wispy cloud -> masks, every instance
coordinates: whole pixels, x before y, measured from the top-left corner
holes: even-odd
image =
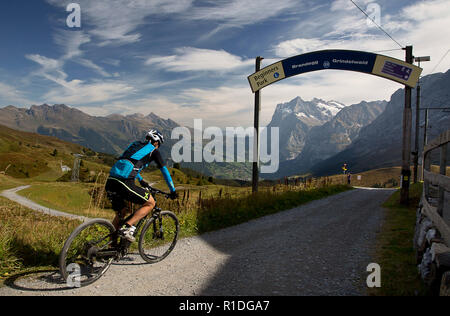
[[[103,77],[115,77],[103,69],[103,68],[92,61],[83,57],[85,53],[82,48],[82,46],[91,42],[91,37],[81,31],[74,32],[65,30],[57,30],[53,37],[55,44],[62,50],[62,55],[58,59],[50,58],[37,54],[29,54],[24,57],[38,64],[41,67],[30,74],[34,76],[42,77],[52,82],[57,84],[57,88],[51,88],[43,97],[46,102],[53,103],[64,103],[76,105],[82,103],[86,104],[112,100],[122,97],[134,89],[120,82],[88,83],[79,79],[68,80],[69,76],[64,69],[70,61],[83,66],[92,70]]]
[[[129,1],[115,0],[78,0],[82,11],[82,20],[90,26],[88,34],[99,38],[99,46],[132,44],[141,40],[142,34],[135,30],[146,23],[146,18],[153,15],[160,15],[184,12],[191,6],[193,0],[133,0]],[[72,1],[51,0],[47,0],[50,4],[64,8]]]
[[[278,16],[282,12],[288,9],[298,8],[302,5],[302,1],[294,0],[280,0],[275,2],[270,0],[251,1],[233,0],[231,1],[211,2],[206,6],[199,6],[194,8],[189,14],[189,18],[193,20],[199,20],[218,21],[233,26],[241,26],[258,23],[269,18]]]
[[[296,12],[301,11],[302,4],[306,1],[292,0],[280,0],[276,1],[268,0],[251,1],[235,0],[230,1],[216,2],[209,2],[207,5],[194,7],[189,13],[184,15],[184,19],[198,21],[211,21],[219,24],[214,29],[202,36],[201,40],[206,40],[221,31],[230,28],[236,27],[240,28],[249,25],[257,24],[269,19],[277,17],[282,13],[290,10]]]
[[[392,45],[389,39],[380,36],[368,35],[363,36],[356,36],[332,39],[322,38],[298,38],[281,42],[275,45],[273,48],[274,53],[281,58],[284,58],[318,50],[333,49],[340,49],[357,50],[373,52],[380,51],[384,48],[392,48]],[[397,56],[397,57],[402,58],[402,53],[399,47],[394,48],[399,50],[398,52],[393,54]]]
[[[79,64],[91,69],[97,73],[98,74],[104,77],[110,77],[114,76],[112,75],[106,71],[100,66],[96,64],[92,61],[84,58],[80,58],[74,61],[78,63],[80,63]]]
[[[299,54],[308,52],[322,49],[328,45],[330,41],[328,40],[322,40],[318,38],[295,38],[297,39],[288,40],[278,43],[273,49],[276,56],[283,57],[287,57],[294,56]]]
[[[252,60],[247,60],[235,55],[233,55],[223,50],[218,50],[202,49],[190,47],[175,48],[175,55],[163,56],[152,56],[144,63],[149,66],[154,66],[164,70],[174,72],[197,71],[215,71],[226,72],[231,71],[237,68],[248,66],[254,63]]]
[[[63,70],[65,65],[69,62],[74,62],[93,70],[97,73],[104,77],[110,77],[112,76],[100,66],[94,63],[94,62],[83,57],[84,53],[82,46],[91,42],[91,37],[82,31],[75,32],[64,30],[58,30],[54,33],[53,37],[55,44],[59,47],[63,54],[57,59],[48,58],[37,54],[29,54],[24,57],[35,62],[42,66],[40,70],[34,73],[61,84],[61,79],[67,78],[67,74]],[[58,74],[55,78],[54,74]]]
[[[395,19],[399,21],[404,20],[410,21],[414,27],[410,28],[402,33],[406,43],[414,44],[414,56],[431,56],[431,62],[420,64],[424,69],[423,75],[428,75],[433,68],[436,72],[446,72],[450,67],[450,58],[446,59],[438,65],[439,61],[450,48],[450,42],[445,40],[447,32],[450,28],[450,6],[448,0],[434,0],[430,1],[421,1],[406,7],[402,9],[401,13]]]
[[[135,92],[135,88],[125,82],[115,81],[98,81],[90,83],[87,83],[80,80],[72,80],[71,82],[66,82],[60,87],[54,88],[44,95],[44,99],[51,103],[61,103],[73,105],[84,105],[108,102],[130,96]]]
[[[74,31],[76,32],[71,31],[58,29],[54,34],[53,37],[55,43],[62,49],[63,53],[60,59],[65,61],[79,57],[83,55],[83,50],[82,52],[81,46],[90,42],[91,42],[91,37],[83,32],[81,31]]]
[[[28,59],[36,63],[42,67],[32,73],[31,72],[31,76],[39,76],[51,81],[60,85],[65,86],[68,75],[63,71],[64,61],[50,58],[36,54],[31,54],[24,56]]]
[[[33,102],[24,95],[26,94],[22,91],[17,90],[16,88],[8,84],[7,84],[0,82],[0,99],[4,104],[2,105],[13,104],[19,104],[23,105],[28,104],[32,104]]]

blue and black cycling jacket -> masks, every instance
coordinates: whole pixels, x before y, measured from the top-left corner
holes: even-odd
[[[138,181],[144,180],[140,174],[140,172],[147,167],[153,160],[162,173],[165,180],[171,192],[175,192],[175,187],[169,172],[165,165],[158,149],[153,146],[150,142],[144,142],[138,141],[131,144],[123,154],[119,157],[119,161],[113,166],[110,172],[110,177],[126,180],[133,180],[138,179]]]

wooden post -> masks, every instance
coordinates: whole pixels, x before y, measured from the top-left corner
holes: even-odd
[[[418,83],[416,90],[417,95],[416,96],[416,112],[415,133],[415,139],[414,160],[414,183],[417,183],[418,179],[418,168],[419,148],[419,144],[420,114],[420,92],[421,88],[420,87],[420,83]]]
[[[441,146],[440,161],[440,174],[442,175],[446,175],[447,157],[447,147],[448,143],[446,143]],[[445,189],[441,186],[439,186],[439,198],[437,211],[442,217],[443,215],[444,206],[445,200]]]
[[[426,144],[427,146],[427,138],[428,120],[428,109],[426,109],[425,112],[424,128],[423,145],[423,152],[425,149]],[[423,172],[425,169],[425,157],[423,157],[422,164],[422,179],[424,182],[424,172]]]
[[[254,158],[253,162],[252,183],[252,192],[254,193],[258,192],[259,170],[259,121],[260,109],[261,95],[259,90],[255,94],[255,98],[254,121],[254,133],[257,135],[254,135],[254,143],[253,154]],[[261,67],[261,62],[263,58],[259,56],[256,59],[255,72],[260,71]]]
[[[426,152],[428,153],[424,153],[423,164],[423,170],[431,171],[431,165],[430,152]],[[429,196],[429,181],[425,178],[425,174],[424,176],[424,190],[425,198],[428,198]]]
[[[411,137],[412,119],[411,100],[412,88],[405,85],[405,103],[403,117],[403,135],[402,158],[402,185],[401,192],[400,203],[404,205],[408,205],[409,201],[409,188],[411,173],[410,167],[411,165]],[[413,63],[412,46],[408,46],[405,48],[406,52],[406,62],[411,64]]]

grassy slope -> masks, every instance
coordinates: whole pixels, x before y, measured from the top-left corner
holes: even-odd
[[[41,174],[57,170],[56,163],[59,167],[60,160],[64,164],[69,165],[73,160],[71,153],[77,153],[81,151],[81,146],[63,142],[55,138],[43,136],[37,134],[22,132],[0,126],[0,171],[4,171],[9,166],[6,174],[17,178],[32,178]],[[57,150],[57,156],[52,156],[55,149]]]
[[[90,191],[95,187],[94,184],[80,183],[75,183],[46,182],[42,183],[36,183],[29,188],[17,193],[43,206],[65,212],[93,218],[100,217],[108,219],[112,219],[113,215],[111,211],[97,209],[90,203],[94,203],[91,198]]]
[[[16,179],[11,177],[0,174],[0,191],[10,189],[24,185],[25,185],[24,181],[20,179]]]
[[[377,245],[374,261],[381,266],[381,288],[368,290],[368,295],[387,296],[403,296],[428,295],[429,293],[422,283],[418,274],[415,255],[412,242],[414,235],[416,216],[416,209],[419,202],[422,190],[422,184],[418,183],[411,186],[410,195],[411,201],[409,207],[401,206],[399,202],[400,195],[398,190],[383,205],[386,209],[385,218],[382,229],[377,238]]]
[[[7,170],[6,174],[18,179],[45,181],[53,181],[62,176],[61,163],[72,168],[74,161],[73,153],[87,153],[91,151],[82,146],[62,141],[56,138],[32,133],[17,131],[0,125],[0,172]],[[91,171],[95,171],[106,170],[107,168],[97,154],[93,153],[91,157],[86,156],[84,160],[85,167]]]
[[[390,167],[384,168],[376,169],[354,174],[352,174],[351,179],[352,180],[351,184],[355,186],[371,187],[388,188],[395,188],[399,187],[400,178],[401,172],[401,167]],[[432,165],[432,171],[434,172],[439,173],[439,167]],[[343,180],[345,177],[343,174],[338,176],[334,176],[330,177],[338,179],[340,176]],[[450,175],[450,166],[447,169],[447,174]],[[358,175],[361,176],[361,180],[358,180]],[[421,172],[419,167],[419,174]]]
[[[398,187],[401,173],[401,167],[391,167],[389,168],[384,168],[372,170],[352,175],[352,184],[356,186],[373,187],[385,187],[387,188]],[[358,180],[358,175],[361,175],[361,180]]]
[[[368,187],[385,187],[387,188],[398,187],[398,183],[400,178],[401,171],[401,167],[389,167],[391,168],[386,168],[371,170],[359,173],[351,174],[351,185],[355,186]],[[341,174],[328,177],[327,178],[331,179],[332,183],[347,183],[347,175]],[[360,176],[360,180],[358,180],[358,176]]]

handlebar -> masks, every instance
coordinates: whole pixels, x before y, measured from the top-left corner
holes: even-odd
[[[151,192],[151,193],[164,195],[167,199],[168,197],[169,199],[170,193],[165,192],[154,188],[150,186],[145,187]]]

